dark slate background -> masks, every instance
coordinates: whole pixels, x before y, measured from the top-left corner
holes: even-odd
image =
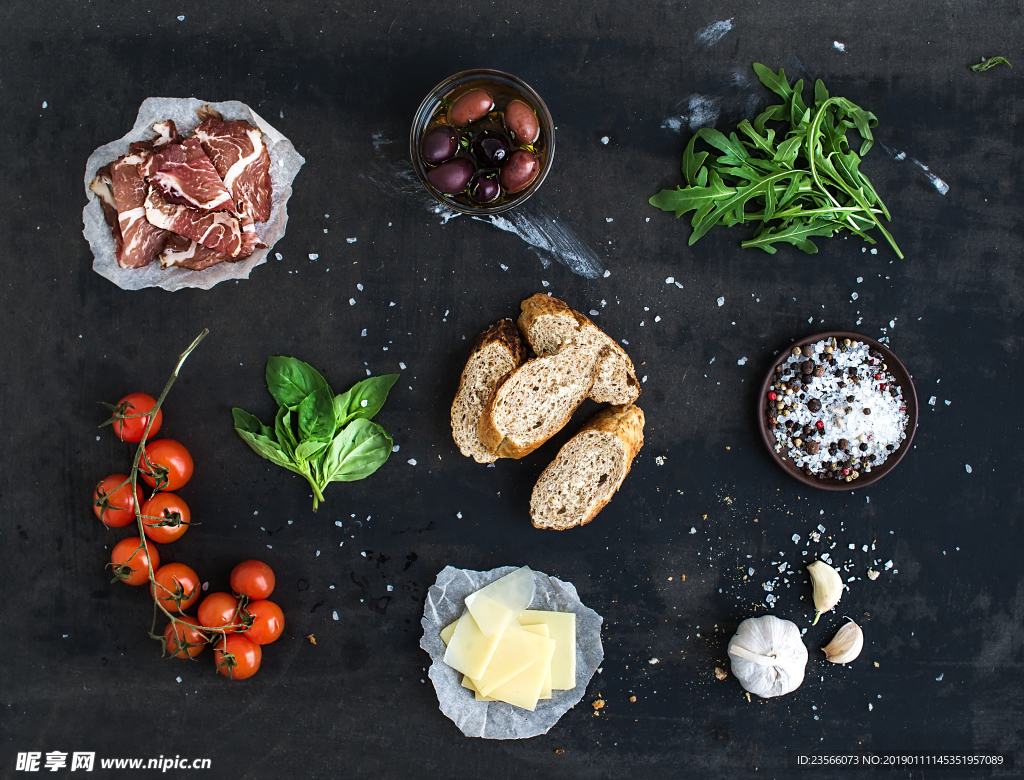
[[[1024,762],[1021,394],[1024,276],[1021,255],[1022,22],[1020,4],[667,2],[441,3],[8,2],[2,5],[0,244],[4,355],[0,404],[6,449],[0,469],[0,698],[0,777],[14,777],[17,751],[95,751],[99,757],[209,756],[218,775],[249,778],[666,777],[787,776],[790,751],[922,750],[1014,752]],[[81,229],[84,162],[93,149],[127,132],[144,97],[157,95],[244,100],[286,134],[308,161],[296,180],[287,235],[250,280],[205,290],[124,292],[94,273]],[[527,514],[531,483],[595,405],[531,458],[487,469],[461,457],[450,439],[448,408],[473,336],[536,291],[552,292],[595,318],[614,338],[627,340],[643,384],[646,445],[618,496],[588,528],[557,534],[532,530]],[[754,60],[814,78],[879,115],[878,140],[908,158],[898,162],[877,145],[863,165],[890,207],[904,262],[883,245],[874,256],[857,240],[820,241],[820,253],[740,251],[744,229],[718,229],[688,249],[689,226],[646,205],[650,194],[681,182],[677,167],[687,135],[661,127],[694,93],[721,99],[718,127],[729,129],[769,99],[749,70]],[[288,627],[253,680],[232,684],[214,673],[209,651],[195,664],[163,660],[147,634],[150,613],[145,592],[109,584],[103,564],[122,531],[105,530],[90,512],[89,491],[102,476],[127,469],[131,449],[95,429],[105,416],[95,402],[161,388],[179,351],[204,327],[211,329],[166,402],[163,432],[191,448],[198,470],[182,493],[201,525],[164,551],[222,590],[236,561],[259,556],[275,569]],[[572,582],[605,620],[605,661],[580,704],[543,737],[515,743],[466,739],[439,711],[418,644],[425,591],[445,564],[478,569],[521,563]],[[452,72],[483,65],[515,72],[543,94],[558,125],[555,167],[537,198],[594,251],[610,276],[584,280],[508,233],[464,217],[443,224],[418,198],[386,183],[405,164],[407,127],[423,94]],[[855,493],[811,494],[772,464],[755,431],[755,390],[774,353],[795,338],[832,327],[887,337],[914,375],[923,410],[914,450],[883,483]],[[272,416],[262,372],[268,354],[293,354],[319,367],[337,390],[366,375],[408,367],[379,418],[402,449],[370,480],[330,487],[316,516],[300,479],[260,461],[232,432],[230,407]],[[856,576],[839,609],[805,634],[812,655],[803,687],[786,698],[748,702],[736,680],[713,677],[738,622],[767,612],[761,583],[802,550],[853,559]],[[863,623],[868,644],[856,664],[835,668],[819,653],[844,613]],[[810,589],[802,572],[780,591],[776,614],[808,626]],[[731,18],[733,29],[707,50],[694,37],[709,23]],[[862,543],[895,568],[869,583]],[[1017,66],[974,75],[967,65],[1001,53]],[[943,197],[912,157],[950,185]],[[822,523],[823,542],[793,544]]]

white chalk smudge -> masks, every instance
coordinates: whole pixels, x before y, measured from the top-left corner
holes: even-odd
[[[696,40],[706,49],[708,49],[724,37],[729,31],[733,29],[732,18],[726,20],[716,21],[708,25],[697,32],[695,36]]]
[[[930,182],[941,195],[946,195],[950,189],[948,184],[943,180],[930,171],[928,166],[915,158],[909,157],[910,160],[921,169]],[[901,162],[909,158],[906,152],[892,149],[882,144],[882,148],[896,161]]]
[[[474,220],[488,223],[499,229],[516,235],[532,247],[537,250],[543,263],[549,257],[562,264],[578,275],[591,279],[600,277],[604,270],[595,252],[578,238],[573,230],[557,218],[553,211],[535,195],[531,200],[519,207],[503,214],[481,217],[473,216]]]
[[[722,99],[720,96],[705,95],[698,93],[694,93],[685,98],[676,105],[681,111],[680,115],[666,118],[660,127],[679,133],[685,123],[690,131],[695,131],[703,127],[710,127],[715,125],[720,115]]]
[[[548,268],[552,258],[577,274],[589,278],[597,278],[603,274],[604,268],[594,251],[580,240],[572,229],[560,221],[556,213],[535,195],[530,201],[505,214],[473,218],[518,236],[536,250],[543,267]],[[369,160],[370,168],[359,176],[374,184],[387,195],[404,197],[420,203],[431,213],[440,217],[442,226],[461,215],[438,202],[430,196],[401,152],[382,132],[374,132],[371,138],[376,157]],[[396,148],[396,153],[392,156],[390,148]]]
[[[846,48],[845,44],[838,41],[833,41],[833,45],[835,49],[841,52],[845,52]]]

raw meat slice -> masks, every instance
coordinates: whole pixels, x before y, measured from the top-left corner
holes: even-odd
[[[147,220],[145,205],[147,194],[147,185],[138,172],[138,164],[144,161],[144,154],[131,154],[118,159],[110,165],[111,189],[118,216],[118,222],[123,242],[123,249],[117,259],[122,268],[137,268],[145,266],[159,253],[168,237],[166,231]]]
[[[159,257],[161,268],[181,267],[196,271],[204,269],[221,262],[237,260],[241,258],[232,258],[177,234],[172,234]]]
[[[196,129],[195,134],[235,201],[238,211],[248,215],[256,222],[265,222],[270,218],[272,185],[269,172],[270,157],[261,131],[244,120],[225,122],[218,118],[208,118]]]
[[[168,203],[152,185],[145,200],[145,218],[154,225],[183,236],[234,259],[239,259],[252,253],[258,241],[255,230],[243,231],[240,217],[228,211],[204,212],[183,205]]]
[[[123,238],[118,221],[118,216],[116,204],[113,195],[111,171],[111,166],[107,165],[99,170],[88,188],[97,195],[101,204],[105,220],[110,228],[114,239],[116,256],[120,262],[123,252]]]
[[[192,137],[179,144],[175,143],[150,155],[139,167],[139,172],[169,203],[189,206],[205,211],[235,210],[235,205],[227,188],[197,139]]]

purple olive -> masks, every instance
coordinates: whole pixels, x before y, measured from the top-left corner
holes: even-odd
[[[509,143],[503,135],[493,130],[485,130],[476,136],[472,144],[472,151],[477,160],[487,167],[498,167],[505,161],[509,152]]]
[[[501,185],[510,193],[516,193],[526,188],[536,179],[541,167],[539,161],[535,155],[526,150],[521,149],[512,153],[502,168],[500,177]]]
[[[530,106],[520,100],[513,100],[507,106],[504,113],[504,122],[506,129],[510,132],[517,143],[522,144],[532,144],[538,139],[540,132],[539,120]]]
[[[425,134],[421,141],[421,156],[425,162],[435,165],[441,163],[454,157],[459,148],[459,137],[457,131],[449,125],[440,124],[434,127]]]
[[[496,171],[481,171],[474,176],[469,186],[469,193],[471,198],[478,203],[486,204],[497,200],[500,195],[501,191],[498,179],[498,175]]]
[[[464,190],[474,173],[474,165],[468,160],[461,157],[448,161],[428,171],[427,176],[429,183],[444,194],[456,194]]]
[[[494,100],[488,92],[482,89],[474,89],[462,95],[453,103],[449,112],[449,118],[452,123],[458,126],[467,125],[482,118],[494,109]]]

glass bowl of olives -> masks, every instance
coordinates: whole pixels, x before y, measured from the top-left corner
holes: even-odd
[[[423,101],[415,115],[410,134],[410,152],[414,168],[427,190],[443,205],[458,212],[482,215],[499,213],[519,205],[539,188],[551,167],[555,148],[554,123],[543,100],[529,85],[508,73],[489,69],[475,69],[453,75],[436,86]]]

